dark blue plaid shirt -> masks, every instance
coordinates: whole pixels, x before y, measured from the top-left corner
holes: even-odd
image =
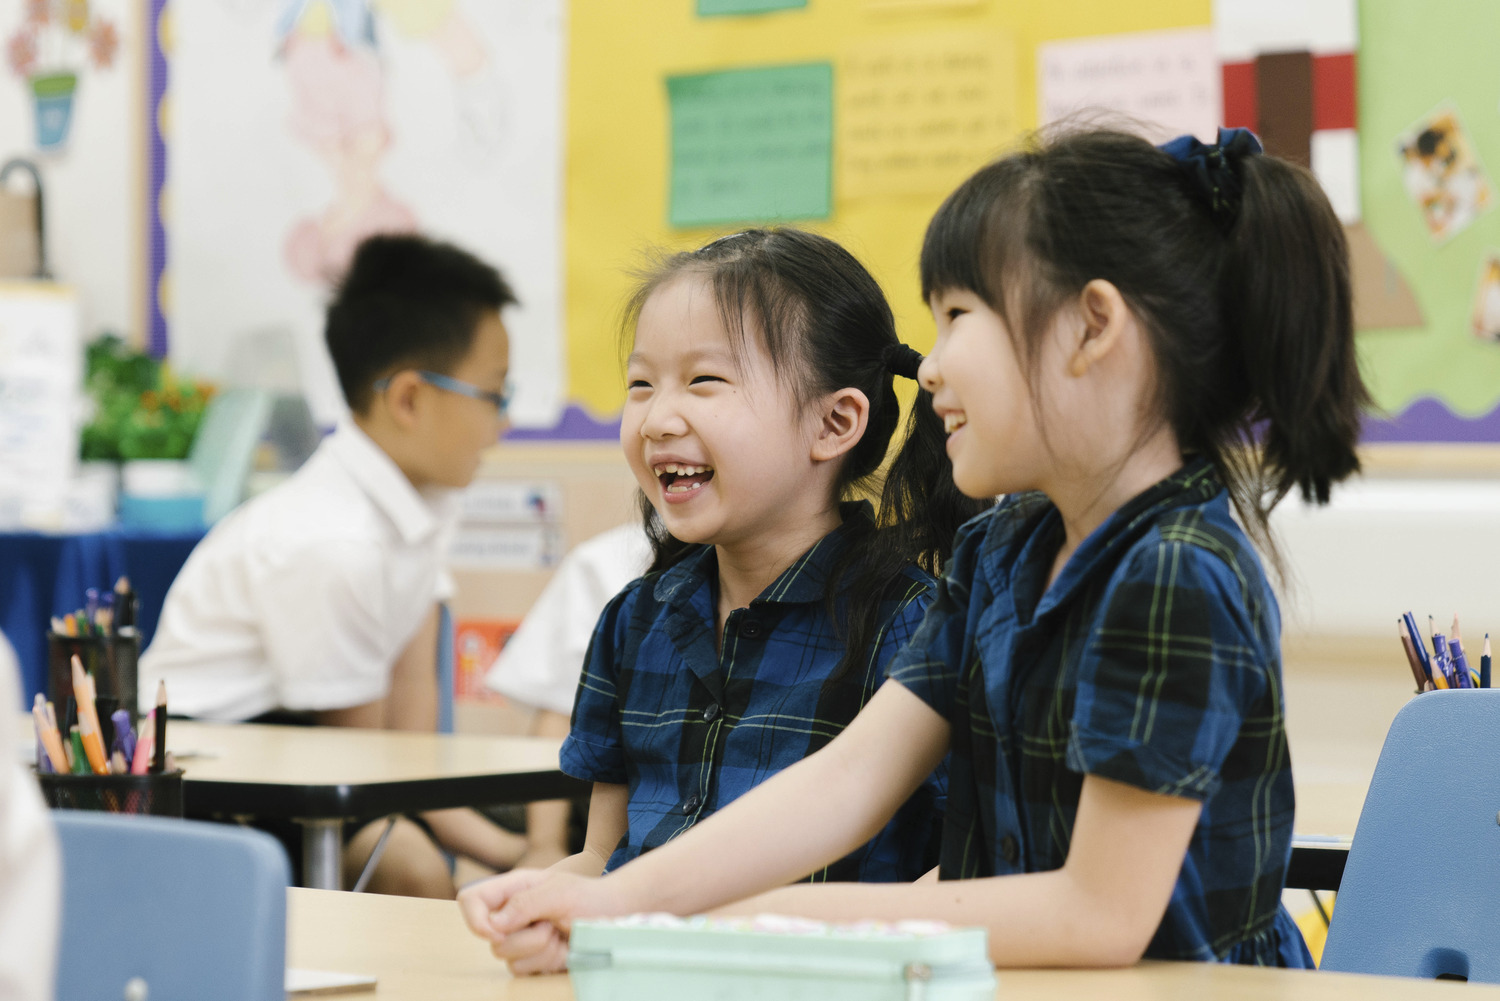
[[[934,578],[912,565],[882,603],[883,626],[865,659],[834,679],[845,649],[828,616],[824,584],[842,546],[842,525],[811,548],[746,608],[729,613],[720,654],[715,643],[717,561],[714,547],[703,546],[666,571],[637,580],[611,601],[599,620],[580,682],[570,733],[562,748],[561,769],[586,781],[628,784],[628,830],[606,865],[610,871],[676,836],[774,774],[824,746],[847,725],[883,681],[885,666],[916,629],[933,595]],[[811,877],[816,880],[911,881],[937,865],[946,777],[940,768],[870,843]],[[844,505],[844,518],[869,518],[869,505]],[[841,614],[849,596],[838,599]]]
[[[1129,502],[1082,542],[1051,587],[1046,583],[1064,534],[1057,508],[1039,494],[1016,495],[963,527],[936,600],[917,635],[888,672],[952,723],[951,779],[939,875],[950,879],[1058,869],[1066,860],[1084,774],[1091,774],[1157,793],[1199,800],[1203,809],[1164,917],[1145,954],[1149,957],[1311,967],[1300,933],[1280,904],[1290,847],[1294,805],[1279,656],[1279,611],[1256,554],[1231,516],[1227,495],[1210,464],[1198,459]]]

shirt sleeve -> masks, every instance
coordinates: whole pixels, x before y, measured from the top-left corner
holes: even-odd
[[[386,621],[382,569],[378,552],[371,547],[349,543],[303,547],[269,568],[256,597],[260,624],[280,706],[292,710],[323,710],[361,705],[384,697],[388,692],[392,665],[402,649],[390,647],[393,631]]]
[[[6,748],[6,760],[0,761],[0,997],[22,1001],[42,1001],[53,997],[61,895],[61,869],[59,851],[50,815],[33,778],[15,761],[13,751],[21,734],[15,726],[22,718],[14,695],[21,687],[15,662],[5,638],[0,635],[0,747]]]
[[[582,669],[600,617],[612,597],[639,575],[650,555],[643,531],[630,525],[628,537],[615,528],[575,548],[564,559],[486,675],[486,686],[524,704],[563,714],[571,713]]]
[[[1237,740],[1274,664],[1267,662],[1256,640],[1240,582],[1226,562],[1200,547],[1180,541],[1158,541],[1143,545],[1121,566],[1081,661],[1066,764],[1076,772],[1096,775],[1152,792],[1198,800],[1210,799],[1221,785],[1221,768]]]
[[[574,702],[570,732],[561,749],[560,766],[565,773],[585,781],[622,784],[627,780],[621,723],[620,694],[617,687],[621,658],[625,653],[628,622],[636,591],[642,583],[638,582],[628,587],[608,603],[598,621],[585,658]]]
[[[887,677],[896,681],[920,698],[945,719],[949,719],[958,693],[964,665],[971,583],[977,568],[977,558],[985,536],[986,519],[980,518],[963,526],[957,536],[947,572],[938,582],[935,594],[912,638],[895,656],[887,670]]]

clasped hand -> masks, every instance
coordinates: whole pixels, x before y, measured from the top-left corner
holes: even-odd
[[[516,870],[471,884],[458,894],[459,907],[471,932],[490,943],[492,954],[508,963],[513,975],[526,975],[561,972],[567,968],[568,933],[575,916],[608,916],[616,912],[608,907],[598,879],[547,870]]]

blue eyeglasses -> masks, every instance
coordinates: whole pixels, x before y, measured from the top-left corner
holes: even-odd
[[[425,370],[413,370],[424,382],[443,390],[489,403],[495,407],[498,414],[502,415],[507,412],[511,399],[510,386],[508,381],[505,392],[492,392],[443,374]],[[384,392],[390,385],[391,377],[387,376],[373,383],[373,389],[377,392]]]

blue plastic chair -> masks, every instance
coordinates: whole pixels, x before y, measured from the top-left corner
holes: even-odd
[[[1425,978],[1448,978],[1500,983],[1500,831],[1500,689],[1432,692],[1412,699],[1397,715],[1386,738],[1355,833],[1329,927],[1321,969]]]
[[[438,629],[437,674],[439,693],[437,730],[441,733],[454,733],[455,672],[454,625],[450,610],[446,604],[441,604]]]
[[[282,847],[269,835],[246,828],[173,819],[54,810],[63,856],[63,909],[57,997],[61,1001],[150,997],[150,1001],[211,998],[221,1001],[284,1001],[286,892],[291,873]]]

